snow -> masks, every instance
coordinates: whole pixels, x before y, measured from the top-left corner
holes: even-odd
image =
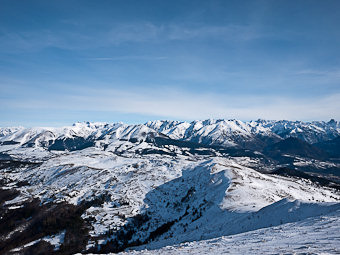
[[[105,233],[114,226],[119,228],[126,223],[125,219],[146,211],[151,215],[149,233],[162,224],[182,216],[190,204],[189,215],[185,217],[166,234],[159,239],[159,245],[165,245],[178,243],[188,240],[188,235],[193,240],[198,240],[215,237],[240,231],[238,227],[242,226],[249,231],[253,228],[241,224],[247,216],[285,198],[296,199],[306,202],[335,202],[340,201],[340,195],[330,189],[317,187],[308,182],[290,178],[262,174],[246,166],[253,160],[247,157],[239,158],[203,157],[197,156],[193,158],[189,156],[175,157],[156,155],[150,155],[140,156],[134,152],[135,147],[131,148],[131,154],[120,156],[108,151],[103,151],[98,148],[92,147],[79,151],[63,153],[45,152],[50,154],[40,166],[32,168],[25,168],[18,172],[9,171],[6,176],[13,181],[26,180],[30,181],[30,186],[20,187],[21,195],[13,200],[6,203],[12,206],[30,197],[38,197],[43,201],[66,202],[76,204],[104,194],[110,197],[110,202],[106,202],[98,207],[91,207],[83,214],[82,218],[96,217],[90,236],[98,236]],[[200,218],[193,222],[195,208],[205,208]],[[187,200],[182,198],[188,193],[191,187],[194,191]],[[184,224],[188,224],[186,233],[182,234]],[[129,142],[124,141],[118,143],[114,146],[120,146]],[[27,152],[29,157],[32,148],[27,148]],[[177,237],[168,239],[170,234]],[[141,146],[152,146],[145,143]],[[125,215],[124,219],[118,215]],[[256,228],[264,226],[260,224]],[[221,227],[231,225],[227,228]]]
[[[149,122],[144,125],[136,125],[97,123],[76,123],[70,127],[56,128],[0,129],[0,151],[9,155],[14,159],[40,163],[33,166],[29,165],[20,167],[14,170],[2,169],[0,174],[8,181],[5,188],[17,187],[21,195],[4,204],[11,209],[19,208],[23,201],[36,197],[44,203],[52,201],[56,203],[64,201],[75,204],[102,196],[107,197],[103,204],[90,207],[82,214],[83,219],[93,218],[89,247],[94,245],[93,240],[98,237],[98,243],[106,243],[105,234],[112,229],[117,230],[125,226],[127,219],[146,212],[150,218],[142,230],[133,234],[132,240],[145,240],[162,225],[173,222],[169,230],[143,246],[134,249],[149,249],[140,252],[148,254],[179,253],[196,253],[217,254],[229,251],[236,254],[292,252],[297,249],[302,252],[320,249],[326,253],[339,248],[335,241],[339,239],[340,221],[336,218],[340,215],[340,194],[333,189],[317,186],[306,180],[264,174],[253,169],[260,166],[257,158],[196,155],[190,154],[189,148],[181,148],[174,145],[157,146],[147,140],[158,136],[203,143],[237,146],[239,140],[250,141],[260,134],[282,139],[287,130],[296,135],[303,134],[306,140],[313,140],[317,137],[339,135],[339,123],[312,122],[266,121],[262,120],[247,122],[236,120],[207,120],[194,122],[162,121]],[[94,139],[95,145],[81,150],[71,151],[50,151],[46,148],[48,143],[55,140],[76,137]],[[58,248],[64,237],[65,231],[56,235],[43,238]],[[328,163],[296,158],[294,165],[316,164],[321,167]],[[169,154],[142,154],[143,150],[159,150]],[[29,181],[29,186],[15,187],[18,181]],[[331,221],[335,226],[328,231],[326,227]],[[306,232],[306,243],[300,236]],[[289,238],[293,238],[291,246],[287,247]],[[15,140],[18,144],[2,143]],[[27,143],[35,144],[31,148]],[[188,241],[192,242],[179,245]]]
[[[63,231],[55,235],[49,236],[47,236],[41,239],[42,240],[49,242],[49,243],[55,247],[54,250],[58,250],[60,247],[60,245],[64,242],[65,232],[67,231]]]
[[[262,174],[250,168],[242,166],[232,160],[219,159],[218,163],[231,169],[226,173],[228,177],[232,182],[226,193],[226,196],[221,204],[222,208],[234,211],[255,211],[281,199],[286,197],[290,197],[307,201],[320,201],[331,202],[337,201],[332,198],[334,192],[329,189],[321,189],[310,185],[299,180],[278,176],[271,176],[264,174]]]
[[[41,239],[39,239],[34,241],[33,241],[26,244],[20,247],[12,249],[11,251],[13,252],[17,252],[22,250],[22,249],[33,245],[39,242]]]
[[[284,139],[290,136],[297,137],[310,143],[314,143],[332,139],[340,135],[340,122],[333,122],[335,123],[319,121],[312,122],[290,121],[280,120],[282,121],[274,121],[260,120],[247,122],[243,122],[239,120],[204,120],[206,121],[180,122],[181,123],[171,122],[171,125],[164,125],[168,121],[158,121],[157,124],[149,122],[146,125],[175,139],[180,139],[227,146],[235,146],[238,142],[239,139],[245,139],[249,141],[254,140],[259,135],[271,137],[278,139]]]
[[[192,122],[168,121],[150,121],[144,124],[134,125],[128,125],[121,123],[91,123],[87,122],[81,123],[76,123],[69,127],[55,128],[44,127],[26,128],[0,128],[0,144],[4,142],[15,142],[19,143],[15,145],[12,144],[2,145],[2,151],[18,148],[21,146],[31,146],[32,143],[36,147],[48,147],[49,143],[53,143],[57,139],[61,140],[69,138],[81,137],[85,139],[93,139],[100,142],[97,144],[111,144],[111,142],[123,139],[125,140],[136,139],[137,142],[144,141],[149,136],[154,136],[165,135],[175,139],[197,142],[210,145],[222,145],[228,147],[235,147],[245,141],[248,142],[256,141],[258,135],[280,139],[284,139],[290,136],[296,137],[311,143],[329,140],[334,138],[340,135],[340,122],[325,122],[321,121],[317,122],[285,121],[270,121],[260,120],[247,122],[243,122],[239,120],[207,120],[201,121],[197,120]]]
[[[26,248],[35,244],[41,241],[45,241],[48,242],[55,247],[54,250],[58,250],[59,249],[61,244],[64,242],[65,232],[66,231],[63,231],[55,235],[47,236],[46,236],[43,238],[35,240],[17,248],[12,249],[11,252],[18,252],[25,248]]]
[[[330,254],[340,254],[340,210],[331,213],[306,219],[298,222],[288,223],[273,227],[265,228],[239,234],[219,237],[214,239],[199,241],[189,242],[178,245],[171,246],[167,246],[157,250],[147,250],[123,252],[119,254],[148,254],[152,255],[161,254],[240,254]]]

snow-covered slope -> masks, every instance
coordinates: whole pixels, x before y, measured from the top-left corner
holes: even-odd
[[[224,254],[233,254],[237,255],[250,254],[331,254],[340,254],[340,248],[339,240],[340,236],[340,210],[327,214],[306,219],[296,222],[283,224],[278,226],[260,229],[240,234],[219,237],[214,239],[199,241],[189,242],[178,245],[171,246],[167,246],[157,250],[147,250],[123,252],[119,254],[146,254],[150,255],[157,254]]]
[[[295,137],[305,141],[312,144],[318,142],[330,140],[335,138],[340,135],[340,122],[332,119],[328,122],[320,121],[307,122],[297,121],[283,121],[285,120],[277,121],[268,121],[260,120],[261,126],[265,128],[270,128],[271,131],[276,134],[283,138],[291,137]]]
[[[75,123],[73,126],[60,128],[23,128],[7,131],[7,129],[2,129],[2,133],[7,134],[0,137],[1,151],[28,147],[35,148],[40,148],[44,150],[72,151],[79,150],[89,147],[94,147],[107,146],[111,143],[120,140],[139,142],[146,140],[148,136],[155,136],[157,132],[144,125],[128,125],[120,123],[111,124],[103,123]]]
[[[260,120],[247,122],[243,122],[239,120],[207,120],[203,121],[194,121],[190,123],[174,121],[173,122],[165,121],[150,121],[145,124],[154,129],[175,139],[180,139],[193,141],[208,144],[231,146],[239,145],[242,146],[252,145],[260,142],[262,137],[268,137],[276,141],[281,138],[296,137],[310,143],[316,143],[321,141],[330,140],[340,135],[340,123],[336,121],[332,120],[328,122],[318,121],[311,122],[293,121],[272,121]]]
[[[176,140],[182,140],[209,145],[217,145],[227,147],[240,147],[252,149],[260,149],[264,147],[269,143],[273,143],[288,137],[296,137],[309,143],[315,143],[330,140],[340,136],[340,123],[333,120],[327,122],[275,121],[260,120],[247,122],[243,122],[239,120],[209,120],[188,122],[172,121],[156,121],[150,121],[142,125],[127,125],[120,123],[113,124],[101,123],[77,123],[70,127],[58,128],[0,128],[0,144],[9,145],[42,147],[55,149],[68,148],[67,146],[60,146],[72,140],[76,145],[87,142],[87,146],[92,146],[96,144],[95,141],[107,141],[114,139],[122,139],[127,140],[132,139],[136,141],[144,141],[149,134],[156,136],[162,134]],[[58,145],[53,147],[53,143]]]
[[[7,201],[5,205],[13,208],[34,197],[38,198],[44,203],[55,202],[65,202],[79,205],[84,201],[89,201],[99,197],[104,197],[102,204],[89,207],[81,216],[91,221],[93,228],[90,232],[91,237],[87,247],[91,248],[98,243],[104,250],[111,240],[116,240],[119,231],[124,231],[141,215],[148,216],[140,225],[134,226],[132,236],[121,247],[137,241],[149,243],[147,248],[158,248],[171,244],[217,237],[299,220],[338,209],[339,204],[329,205],[314,205],[309,202],[340,202],[340,195],[333,190],[315,186],[307,181],[263,174],[242,165],[232,158],[216,158],[196,157],[194,161],[192,157],[177,157],[153,155],[141,156],[134,154],[124,157],[94,148],[88,148],[80,151],[65,153],[53,153],[40,165],[32,167],[30,166],[2,172],[2,176],[7,180],[7,187],[15,187],[15,183],[29,181],[29,186],[16,187],[22,193],[12,201]],[[297,199],[305,202],[292,202],[284,198]],[[273,214],[278,216],[271,219],[267,216]],[[159,231],[167,225],[166,231]],[[243,158],[245,164],[248,159]],[[112,232],[114,228],[117,232]]]
[[[70,127],[52,128],[8,129],[0,139],[0,209],[1,215],[0,222],[0,254],[25,253],[44,241],[63,251],[72,248],[74,252],[119,252],[129,247],[133,249],[156,249],[189,241],[197,241],[242,233],[284,224],[305,221],[309,218],[338,212],[340,208],[340,195],[338,191],[306,179],[265,174],[261,169],[273,163],[260,153],[230,155],[214,145],[241,147],[245,144],[264,142],[263,137],[281,140],[284,136],[273,128],[276,124],[270,125],[270,121],[244,122],[233,120],[207,120],[191,122],[161,121],[149,122],[144,125],[135,125],[96,123],[77,123]],[[77,228],[63,221],[67,216],[77,220]],[[332,132],[338,128],[336,123],[324,123]],[[44,231],[34,232],[31,228],[38,225]],[[51,215],[61,223],[55,224],[47,215]],[[69,246],[75,239],[80,246]],[[7,223],[2,220],[17,217]]]

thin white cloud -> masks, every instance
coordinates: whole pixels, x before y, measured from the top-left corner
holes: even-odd
[[[131,60],[164,60],[168,58],[164,56],[151,56],[133,55],[126,55],[126,56],[108,57],[101,57],[87,58],[87,60],[94,61],[114,61]]]
[[[0,37],[0,50],[12,51],[21,50],[37,50],[49,47],[56,47],[71,50],[93,49],[100,47],[117,46],[124,43],[163,42],[177,40],[185,41],[186,40],[210,39],[212,38],[225,41],[246,41],[269,35],[261,34],[258,29],[252,26],[227,25],[223,26],[212,26],[196,24],[195,25],[179,24],[172,24],[158,25],[148,22],[143,23],[124,23],[114,24],[110,26],[103,26],[103,29],[99,31],[90,31],[83,28],[78,30],[76,29],[68,30],[67,28],[58,30],[47,30],[17,31],[3,31]]]
[[[296,74],[299,75],[306,75],[311,76],[309,75],[316,76],[330,77],[335,78],[340,78],[340,69],[324,70],[305,69],[304,69],[303,70],[297,71]]]
[[[235,96],[224,94],[195,94],[182,91],[175,91],[170,89],[164,90],[138,90],[131,92],[119,90],[101,90],[88,90],[78,91],[78,93],[60,98],[39,99],[7,100],[2,101],[2,107],[8,107],[20,109],[30,109],[34,111],[39,111],[39,109],[46,109],[59,111],[63,110],[90,111],[100,111],[109,114],[114,112],[155,116],[163,116],[164,118],[183,119],[232,118],[247,120],[261,118],[265,119],[316,120],[326,120],[331,118],[340,119],[340,94],[329,95],[317,98],[308,99],[288,98],[273,96]]]
[[[255,39],[259,38],[263,36],[255,27],[249,25],[247,26],[233,25],[233,24],[222,26],[202,26],[196,25],[192,27],[183,26],[176,24],[178,25],[170,25],[167,29],[167,38],[171,40],[177,40],[200,39],[204,38],[211,39],[211,38],[218,39],[224,41],[246,41]]]
[[[318,84],[319,87],[324,86],[332,86],[337,92],[339,87],[340,77],[340,69],[333,68],[335,69],[303,69],[296,72],[292,72],[295,78],[304,80],[305,85],[306,84]],[[325,90],[324,87],[323,90]]]

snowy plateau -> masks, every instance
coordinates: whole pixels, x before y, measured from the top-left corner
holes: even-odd
[[[5,127],[0,130],[0,254],[195,254],[340,254],[340,122],[333,120],[327,122],[275,121],[261,120],[246,122],[235,120],[206,120],[193,122],[171,121],[150,121],[144,124],[134,125],[84,122],[61,128],[39,128]]]

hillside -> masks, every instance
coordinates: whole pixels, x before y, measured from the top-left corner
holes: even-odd
[[[208,239],[215,238],[226,240],[231,236],[265,228],[276,229],[272,226],[289,226],[281,224],[299,224],[324,215],[335,215],[340,209],[340,196],[335,175],[329,175],[327,171],[338,168],[337,162],[320,156],[320,149],[299,138],[287,138],[277,131],[279,124],[275,122],[263,121],[244,123],[240,121],[208,120],[189,123],[159,121],[136,125],[97,123],[77,123],[70,127],[58,128],[7,128],[2,130],[0,141],[0,170],[1,174],[0,207],[0,254],[71,254],[79,252],[100,253],[120,252],[126,250],[157,249],[190,241],[201,241],[204,248]],[[311,125],[307,132],[316,132],[313,137],[330,141],[339,128],[324,122],[310,124],[299,122],[287,122],[287,128],[296,125],[303,127]],[[260,147],[269,148],[281,156],[275,157],[260,148],[252,149],[246,147],[259,139]],[[305,167],[307,163],[320,172],[307,174],[296,170]],[[269,173],[288,164],[294,168],[290,171]],[[290,161],[280,159],[288,153]],[[327,139],[319,134],[329,134]],[[325,127],[314,129],[317,125]]]

